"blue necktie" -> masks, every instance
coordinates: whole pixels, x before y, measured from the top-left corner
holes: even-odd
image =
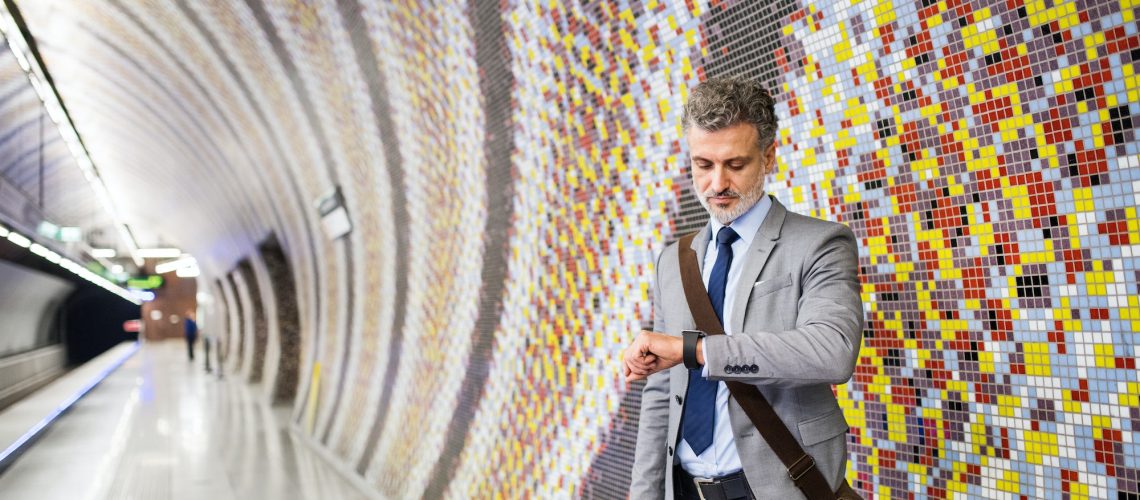
[[[690,370],[688,390],[683,413],[683,439],[688,442],[694,453],[698,456],[711,445],[713,441],[716,405],[715,400],[719,382],[704,379],[701,368]],[[728,272],[734,256],[730,245],[740,237],[734,230],[726,226],[717,233],[718,255],[710,276],[707,289],[710,300],[718,319],[723,324],[723,309]]]

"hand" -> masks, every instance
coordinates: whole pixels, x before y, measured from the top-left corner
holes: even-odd
[[[679,337],[643,330],[625,351],[623,355],[623,374],[628,382],[645,379],[654,373],[671,368],[682,362],[682,339]]]

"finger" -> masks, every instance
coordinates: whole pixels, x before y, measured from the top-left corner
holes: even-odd
[[[627,356],[623,361],[623,371],[627,374],[635,369],[635,359],[637,358]]]
[[[635,345],[630,345],[623,353],[623,359],[627,362],[634,359],[641,357],[642,355],[635,347]]]
[[[660,371],[658,366],[649,366],[647,367],[636,367],[631,370],[631,374],[639,376],[644,378],[649,376]]]
[[[642,364],[651,364],[656,363],[660,361],[660,357],[658,355],[650,353],[645,355],[635,357],[634,359],[638,362]]]
[[[649,350],[649,344],[647,343],[638,342],[637,347],[637,351],[640,356],[645,356],[651,354]]]
[[[656,360],[648,360],[648,361],[638,358],[636,358],[629,363],[628,364],[629,366],[640,371],[652,371],[658,364]]]
[[[627,365],[630,372],[640,375],[646,375],[651,372],[651,368],[647,366],[635,364]]]
[[[649,331],[642,330],[638,335],[634,342],[638,346],[638,350],[644,355],[652,352],[650,351],[651,345],[651,336]]]
[[[635,366],[629,371],[633,371],[636,375],[644,377],[648,377],[654,374],[659,371],[657,364],[643,364],[643,366]]]
[[[625,369],[629,371],[644,374],[652,371],[655,364],[654,362],[646,362],[643,358],[635,356],[627,359],[624,364]]]
[[[627,379],[629,381],[647,379],[651,375],[659,371],[659,366],[655,363],[644,367],[634,368]]]

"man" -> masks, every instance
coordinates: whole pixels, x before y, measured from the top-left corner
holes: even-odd
[[[853,233],[843,225],[790,213],[774,198],[764,194],[764,179],[775,167],[777,121],[773,99],[758,83],[740,78],[716,78],[696,86],[684,110],[684,127],[690,155],[694,191],[711,218],[692,242],[707,293],[727,335],[695,336],[695,370],[684,366],[682,331],[696,329],[680,280],[678,243],[668,246],[658,258],[654,297],[654,332],[642,331],[624,353],[624,372],[628,380],[645,380],[630,498],[768,498],[785,499],[804,498],[773,451],[726,388],[725,381],[745,382],[759,389],[835,491],[845,476],[847,425],[830,386],[847,382],[853,372],[861,341],[863,314],[857,275],[857,250]]]
[[[198,329],[195,319],[195,311],[190,310],[186,312],[184,322],[184,331],[188,352],[188,357],[190,361],[194,361],[194,343],[197,341]]]

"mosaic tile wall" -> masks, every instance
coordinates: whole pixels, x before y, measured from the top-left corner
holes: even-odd
[[[1137,1],[804,1],[434,2],[281,1],[197,2],[39,0],[19,2],[60,90],[109,186],[154,186],[153,165],[200,201],[178,229],[210,280],[218,278],[232,340],[246,324],[246,301],[226,274],[272,231],[286,256],[273,273],[291,272],[296,307],[268,306],[279,294],[258,293],[267,310],[292,311],[300,342],[268,341],[295,349],[294,425],[383,495],[399,498],[625,497],[641,394],[618,376],[620,351],[653,317],[649,298],[655,255],[666,245],[707,219],[690,191],[679,115],[689,88],[711,75],[746,74],[764,81],[777,95],[779,165],[768,186],[791,210],[848,224],[858,238],[867,328],[855,377],[836,390],[851,426],[848,479],[865,494],[886,498],[1134,498],[1140,494],[1140,380],[1136,376],[1140,247],[1140,153],[1134,123],[1140,116],[1140,40]],[[334,240],[324,234],[311,202],[339,185],[355,229]],[[214,176],[217,190],[197,190],[191,178]],[[240,341],[227,346],[232,364],[247,356]],[[149,204],[178,212],[158,195]]]

